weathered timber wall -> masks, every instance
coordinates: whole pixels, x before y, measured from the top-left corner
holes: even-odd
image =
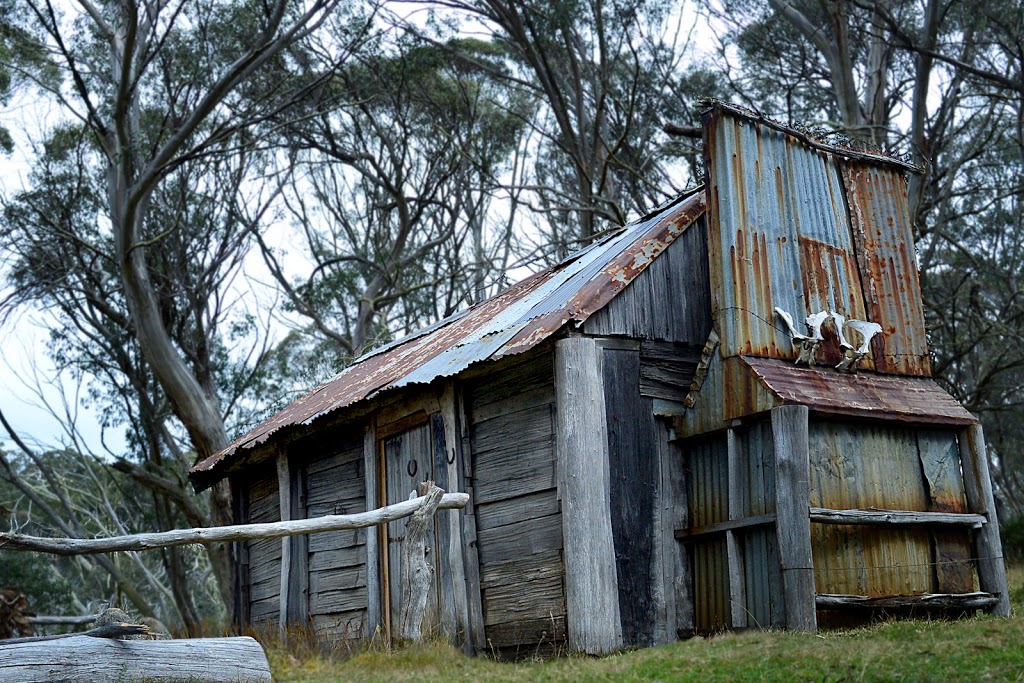
[[[367,602],[366,535],[377,531],[375,527],[371,529],[348,530],[312,534],[307,539],[308,595],[308,616],[315,630],[340,638],[360,638],[364,637]],[[316,453],[303,464],[302,471],[305,493],[305,517],[314,517],[332,514],[352,514],[366,511],[365,478],[363,455],[363,432],[359,427],[338,434],[336,446]]]
[[[707,240],[705,220],[702,216],[693,224],[606,306],[589,317],[583,328],[584,333],[592,335],[617,335],[703,345],[711,328],[711,298],[708,274]]]
[[[810,426],[811,506],[838,509],[858,509],[875,508],[914,511],[966,512],[966,506],[956,433],[949,431],[889,427],[862,423],[812,422]],[[974,590],[968,533],[964,530],[931,530],[920,527],[888,527],[814,524],[812,531],[816,592],[864,595],[871,597],[933,593],[965,593]]]
[[[607,422],[612,525],[618,581],[619,604],[624,646],[648,646],[653,644],[656,619],[656,606],[654,600],[656,567],[654,561],[654,516],[659,480],[659,468],[657,448],[654,440],[661,432],[655,429],[652,399],[640,395],[641,364],[639,352],[630,350],[605,348],[603,352],[605,403]]]
[[[532,654],[531,646],[562,647],[566,639],[565,594],[563,575],[561,510],[556,491],[553,362],[549,346],[468,385],[465,392],[470,431],[480,582],[486,641],[492,649],[517,648],[520,654]]]
[[[244,544],[243,562],[247,561],[247,565],[243,565],[241,573],[245,581],[242,593],[248,595],[246,620],[251,624],[278,620],[280,605],[281,539],[248,540]],[[244,522],[259,523],[280,521],[280,499],[275,464],[271,462],[258,470],[244,483],[245,497]]]

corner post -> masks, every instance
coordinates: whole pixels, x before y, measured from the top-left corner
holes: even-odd
[[[989,469],[983,430],[979,422],[968,427],[961,433],[960,446],[965,491],[970,512],[982,514],[987,518],[987,523],[973,532],[973,539],[980,590],[994,595],[999,601],[985,611],[998,616],[1009,617],[1011,611],[1000,534]]]
[[[786,628],[795,631],[816,631],[816,604],[809,511],[810,505],[809,444],[809,412],[807,406],[787,405],[775,408],[770,412],[775,456],[776,532],[783,582]]]
[[[378,526],[365,529],[367,604],[366,635],[368,640],[373,640],[384,629],[381,601],[381,576],[379,543],[380,533]],[[364,429],[363,454],[365,488],[365,510],[373,510],[380,506],[378,502],[379,483],[378,478],[378,463],[376,445],[376,431],[373,417],[370,417]]]
[[[278,624],[279,630],[282,635],[286,634],[288,617],[290,607],[289,603],[291,582],[292,558],[292,537],[286,536],[281,538],[281,555],[279,605]],[[287,450],[280,447],[277,454],[276,464],[279,493],[280,521],[290,521],[292,517],[292,509],[291,496],[292,491],[291,474]]]
[[[571,336],[556,341],[555,366],[555,384],[557,403],[557,458],[559,495],[562,503],[562,529],[563,533],[568,637],[570,650],[592,654],[608,653],[622,647],[623,642],[611,518],[609,462],[605,403],[600,349],[594,339],[582,336]]]

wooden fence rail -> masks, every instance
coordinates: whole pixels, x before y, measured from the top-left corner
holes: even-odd
[[[5,532],[0,534],[0,550],[33,551],[66,556],[157,549],[182,545],[278,538],[319,532],[358,529],[387,523],[412,515],[426,501],[426,495],[363,513],[347,515],[334,515],[279,522],[185,529],[102,538],[88,539],[38,537]],[[445,493],[437,507],[441,509],[455,509],[464,507],[470,498],[467,493]]]

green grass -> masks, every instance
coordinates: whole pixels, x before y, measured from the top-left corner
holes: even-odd
[[[600,658],[571,657],[514,663],[497,662],[487,657],[470,658],[447,646],[405,648],[393,651],[371,648],[347,658],[308,655],[298,658],[274,646],[269,653],[275,681],[302,683],[332,683],[344,681],[638,681],[862,681],[1024,681],[1024,568],[1018,567],[1009,572],[1014,615],[1010,620],[985,616],[959,620],[912,620],[894,621],[861,628],[829,631],[816,634],[752,632],[697,639]]]

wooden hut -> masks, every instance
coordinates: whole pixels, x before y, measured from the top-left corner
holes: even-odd
[[[239,523],[354,512],[406,499],[422,479],[472,495],[467,509],[437,516],[430,558],[436,572],[425,624],[476,650],[527,653],[566,650],[596,653],[666,642],[691,633],[745,627],[815,629],[819,617],[880,607],[1008,611],[1006,584],[981,431],[975,419],[930,379],[929,357],[903,174],[909,167],[896,159],[832,147],[726,104],[705,113],[706,187],[672,202],[490,299],[364,357],[191,471],[198,490],[229,477]],[[237,616],[242,623],[286,619],[306,622],[340,637],[363,638],[388,632],[400,608],[398,555],[404,524],[397,522],[373,532],[337,532],[245,544],[237,549]]]

